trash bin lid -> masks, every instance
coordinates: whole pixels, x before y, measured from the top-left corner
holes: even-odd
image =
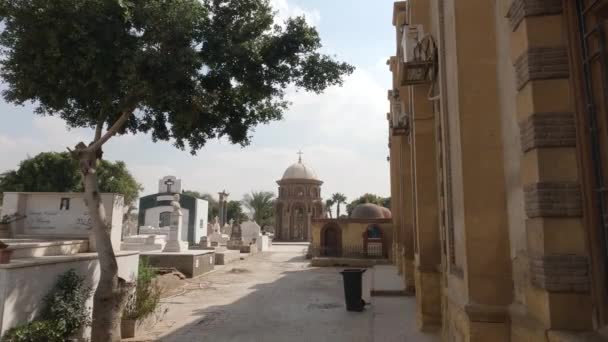
[[[344,270],[339,273],[363,273],[367,270],[365,269],[344,269]]]

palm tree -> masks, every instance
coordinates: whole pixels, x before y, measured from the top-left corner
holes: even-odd
[[[269,224],[271,219],[273,215],[274,203],[274,193],[266,191],[252,191],[251,194],[246,194],[243,199],[243,204],[252,212],[254,221],[255,221],[261,226]]]
[[[345,195],[341,193],[334,193],[331,198],[337,206],[337,218],[340,218],[340,206],[343,202],[345,204],[347,199]]]
[[[329,217],[332,218],[332,213],[331,209],[335,203],[332,199],[327,199],[325,202],[325,209],[328,214],[329,212]]]

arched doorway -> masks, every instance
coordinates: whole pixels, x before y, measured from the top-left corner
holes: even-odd
[[[283,222],[283,214],[284,216],[283,208],[283,204],[279,202],[276,206],[275,211],[275,236],[276,240],[282,240],[284,235],[283,232],[284,227]]]
[[[292,214],[292,221],[290,241],[307,241],[308,230],[307,217],[306,207],[301,204],[297,204],[293,207]]]
[[[321,248],[320,255],[325,256],[339,256],[341,248],[341,231],[340,227],[334,224],[329,224],[324,227],[321,231]]]
[[[375,225],[370,225],[366,230],[363,237],[364,241],[364,250],[367,256],[373,258],[378,258],[387,257],[386,249],[384,247],[383,231],[379,226]]]

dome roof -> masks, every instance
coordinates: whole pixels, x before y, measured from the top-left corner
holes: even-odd
[[[392,217],[391,212],[389,209],[380,206],[375,204],[369,203],[363,203],[365,204],[360,204],[355,207],[352,212],[350,217],[356,219],[383,219]]]
[[[314,170],[302,163],[301,158],[298,162],[288,167],[285,171],[282,178],[283,180],[288,179],[299,179],[318,180],[317,176]]]

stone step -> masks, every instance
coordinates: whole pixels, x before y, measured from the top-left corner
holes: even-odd
[[[89,251],[89,245],[88,240],[58,240],[31,238],[14,238],[10,239],[3,239],[2,241],[10,247],[7,248],[13,251],[12,258],[27,258],[49,256],[61,256],[74,255],[80,253],[85,253]]]
[[[138,244],[164,244],[166,241],[167,237],[164,235],[134,235],[132,236],[128,236],[123,238],[123,243]]]
[[[122,242],[121,245],[120,249],[123,251],[159,251],[163,249],[165,244],[164,243],[160,244],[150,244],[132,243],[128,243]]]

